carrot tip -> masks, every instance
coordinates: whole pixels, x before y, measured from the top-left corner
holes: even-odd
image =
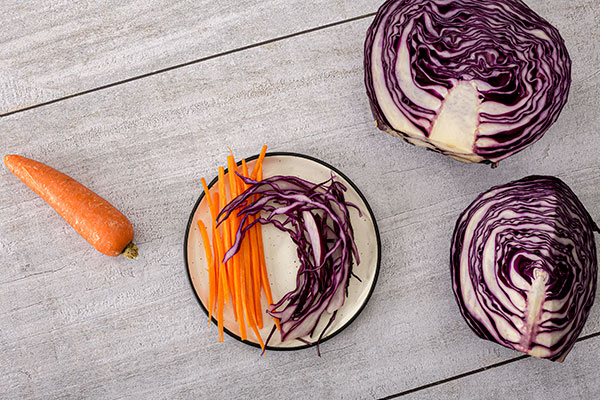
[[[122,252],[121,255],[129,259],[135,259],[138,255],[138,248],[135,244],[131,242],[125,248]]]

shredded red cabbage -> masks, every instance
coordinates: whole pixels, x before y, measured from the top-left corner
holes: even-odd
[[[235,211],[242,221],[236,235],[234,245],[225,253],[224,262],[238,252],[246,232],[256,223],[270,224],[289,234],[297,249],[297,254],[301,264],[298,270],[295,289],[286,294],[266,312],[279,319],[281,328],[281,341],[297,339],[309,344],[313,344],[303,339],[304,335],[312,337],[323,314],[331,315],[327,325],[321,332],[316,343],[318,344],[341,308],[347,295],[350,279],[354,262],[360,263],[350,217],[349,207],[356,208],[362,216],[357,206],[344,200],[344,192],[348,189],[333,176],[328,180],[317,184],[292,176],[275,176],[259,181],[241,177],[250,187],[221,210],[216,222],[220,223]],[[249,222],[249,216],[259,216],[255,221]]]

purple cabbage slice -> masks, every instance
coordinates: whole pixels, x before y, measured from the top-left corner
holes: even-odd
[[[456,225],[452,241],[450,264],[454,293],[463,317],[474,332],[480,337],[533,356],[558,361],[564,360],[583,328],[594,301],[597,281],[597,258],[593,232],[600,230],[577,197],[563,181],[552,176],[530,176],[507,184],[494,187],[479,196],[460,216]]]
[[[346,297],[354,263],[360,263],[351,222],[349,207],[358,208],[344,199],[344,192],[348,189],[332,175],[329,180],[317,184],[292,176],[275,176],[259,181],[241,177],[250,187],[224,207],[217,218],[219,224],[235,211],[242,221],[236,235],[235,242],[225,255],[224,262],[238,252],[245,234],[255,223],[270,224],[289,234],[296,247],[300,266],[298,270],[295,289],[286,294],[266,312],[280,320],[282,341],[296,339],[306,342],[304,336],[312,337],[321,318],[329,315],[329,321],[316,340],[317,345],[337,315],[337,311],[343,306]],[[259,216],[252,223],[248,223],[250,216]]]
[[[571,79],[571,62],[562,38],[555,28],[519,0],[388,0],[379,9],[367,33],[364,64],[366,89],[374,117],[379,128],[410,143],[428,148],[464,162],[496,163],[538,141],[556,120],[567,100]]]

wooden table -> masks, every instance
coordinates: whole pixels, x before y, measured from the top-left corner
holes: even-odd
[[[375,129],[363,86],[363,40],[380,1],[359,0],[192,0],[178,1],[128,0],[95,2],[3,0],[0,21],[0,154],[17,153],[43,161],[70,175],[108,199],[132,219],[141,255],[136,262],[106,257],[93,250],[44,203],[4,168],[0,168],[0,359],[0,399],[41,398],[249,398],[361,398],[404,397],[410,399],[599,399],[600,391],[600,304],[595,304],[581,338],[563,365],[527,357],[476,337],[462,320],[452,294],[448,266],[449,242],[457,216],[482,190],[533,173],[557,175],[571,186],[596,220],[600,220],[600,72],[600,5],[597,0],[527,0],[528,4],[561,30],[574,63],[570,99],[557,122],[537,144],[501,163],[500,168],[463,164],[407,144]],[[348,329],[323,345],[321,359],[313,349],[260,356],[258,350],[229,338],[221,345],[191,291],[183,264],[182,243],[188,215],[201,190],[198,178],[212,175],[230,147],[240,156],[254,155],[265,142],[274,151],[293,151],[313,155],[341,169],[361,188],[374,210],[382,234],[383,258],[378,286],[364,311]]]

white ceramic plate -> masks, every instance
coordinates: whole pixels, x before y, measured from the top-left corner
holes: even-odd
[[[346,200],[358,206],[362,212],[361,217],[355,209],[350,208],[352,225],[361,263],[353,266],[353,273],[361,279],[351,278],[346,299],[336,318],[323,337],[322,342],[332,337],[350,324],[365,306],[375,286],[378,274],[380,261],[380,241],[379,234],[373,214],[364,197],[349,179],[333,167],[321,161],[308,156],[292,153],[267,153],[263,166],[264,177],[279,175],[292,175],[317,183],[329,179],[332,172],[348,189],[345,195]],[[287,234],[280,231],[272,225],[262,226],[266,262],[273,298],[276,302],[284,295],[295,288],[297,270],[299,265],[295,246]],[[201,218],[208,227],[211,223],[210,214],[203,193],[193,208],[187,227],[184,244],[184,258],[191,284],[202,308],[207,314],[208,294],[208,281],[207,264],[197,220]],[[267,350],[289,350],[309,347],[300,340],[290,340],[281,342],[279,333],[275,332],[268,344]],[[238,323],[235,321],[231,307],[226,307],[224,315],[224,325],[226,333],[241,341]],[[326,312],[322,317],[312,338],[304,337],[307,342],[316,342],[318,336],[330,319]],[[264,326],[260,333],[265,341],[273,327],[273,319],[264,311]],[[258,347],[254,333],[248,328],[248,339],[243,342]],[[212,194],[217,191],[216,177],[209,185]],[[250,171],[256,161],[255,156],[247,160]],[[267,309],[267,302],[263,292],[262,303]],[[213,317],[215,332],[216,340],[216,321]]]

